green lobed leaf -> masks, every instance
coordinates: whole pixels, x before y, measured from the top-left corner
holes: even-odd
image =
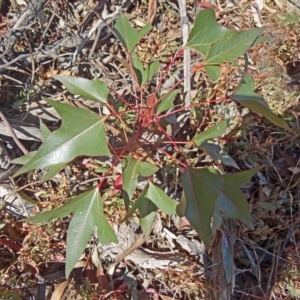
[[[264,36],[261,36],[257,37],[251,46],[252,47],[259,44],[270,40],[270,37]]]
[[[251,178],[261,167],[260,167],[234,174],[227,174],[223,175],[224,183],[224,187],[223,191],[219,195],[216,201],[216,207],[214,215],[213,226],[214,231],[222,218],[231,218],[240,220],[244,223],[251,228],[253,228],[249,207],[247,202],[245,198],[240,189],[242,187],[248,182],[249,182]]]
[[[126,157],[123,161],[126,159],[126,163],[124,163],[124,167],[122,170],[122,181],[123,195],[126,208],[128,208],[131,199],[137,186],[138,181],[137,177],[139,173],[139,166],[140,165],[136,164],[134,157]]]
[[[182,183],[185,195],[185,216],[198,233],[207,248],[210,248],[212,235],[211,221],[214,216],[213,228],[214,232],[220,224],[223,216],[231,217],[230,216],[236,217],[251,228],[253,228],[249,207],[246,199],[241,191],[242,186],[251,179],[251,177],[261,168],[257,168],[233,174],[222,175],[214,169],[210,168],[196,169],[187,167],[182,176]]]
[[[40,223],[46,223],[58,218],[63,218],[76,211],[76,209],[80,209],[83,201],[81,200],[85,197],[89,197],[93,190],[91,190],[83,193],[79,195],[74,197],[65,204],[57,208],[51,210],[45,211],[27,219],[29,221],[27,222]]]
[[[221,226],[223,219],[221,215],[219,210],[216,208],[213,215],[212,228],[212,235],[214,235],[217,229]]]
[[[151,176],[152,175],[157,172],[159,168],[147,162],[142,162],[138,161],[140,166],[140,174],[145,177]]]
[[[206,71],[207,71],[212,81],[216,81],[220,76],[220,67],[218,66],[208,65],[206,66],[205,67]]]
[[[66,164],[67,163],[61,163],[63,164],[53,165],[49,167],[47,172],[42,176],[41,180],[42,181],[40,182],[49,180],[55,176],[59,171],[65,168]],[[11,163],[24,165],[34,157],[38,151],[33,151],[26,154],[21,157],[15,159],[11,161]]]
[[[153,202],[146,198],[144,198],[142,202],[143,204],[144,205],[139,205],[139,214],[140,224],[143,232],[145,236],[146,240],[148,240],[152,230],[152,226],[156,215],[157,208],[155,204]]]
[[[217,123],[217,124],[200,133],[193,138],[193,142],[198,146],[200,146],[205,142],[212,139],[217,138],[224,134],[228,128],[229,122],[228,120],[224,120]]]
[[[46,181],[51,179],[61,170],[65,168],[66,164],[65,163],[61,163],[63,164],[53,165],[48,168],[49,170],[42,176],[41,181],[41,182]],[[46,142],[45,141],[51,134],[52,133],[44,123],[40,120],[40,127],[42,138],[42,142]],[[23,165],[27,163],[37,152],[38,151],[33,151],[31,155],[27,155],[23,156],[22,163]],[[12,163],[14,163],[18,164],[18,162],[16,161]]]
[[[149,188],[149,184],[148,183],[139,196],[137,200],[129,211],[124,220],[128,220],[134,213],[137,209],[139,210],[139,214],[140,224],[144,234],[147,240],[151,232],[153,222],[156,214],[157,208],[157,206],[151,201],[147,198],[145,196]]]
[[[182,183],[186,199],[186,205],[185,216],[198,233],[207,248],[209,249],[211,244],[212,231],[211,226],[211,221],[215,208],[215,201],[217,198],[219,193],[223,188],[223,180],[219,173],[213,168],[198,169],[190,168],[186,168],[182,177]]]
[[[28,153],[22,156],[15,159],[11,160],[11,163],[16,164],[24,165],[29,161],[36,155],[37,151],[31,151],[33,152],[28,152]]]
[[[147,83],[150,79],[151,80],[157,71],[159,67],[159,62],[160,61],[156,60],[147,65],[146,69],[145,70],[145,75],[146,73],[145,80],[143,81],[143,85]]]
[[[91,213],[90,208],[84,207],[86,209],[82,209],[72,217],[72,219],[69,225],[66,242],[66,261],[65,270],[66,278],[68,278],[73,268],[82,254],[94,229],[94,223],[93,219],[89,216]]]
[[[158,102],[156,110],[156,113],[159,114],[173,107],[173,102],[175,99],[180,90],[178,88],[167,93],[161,98],[160,102]]]
[[[56,79],[60,81],[68,90],[70,92],[75,95],[79,95],[85,99],[98,102],[107,103],[109,91],[105,83],[97,79],[90,80],[88,79],[70,76],[64,75],[51,75]]]
[[[134,212],[138,209],[139,211],[140,224],[143,231],[147,239],[151,232],[153,222],[156,214],[157,208],[161,209],[164,213],[169,214],[175,214],[176,212],[177,203],[166,195],[163,191],[154,185],[153,183],[149,182],[143,190],[138,199],[128,213],[125,219],[127,219],[132,216]]]
[[[206,57],[208,56],[211,46],[224,36],[224,35],[229,33],[227,29],[217,24],[215,17],[215,12],[211,9],[204,9],[199,12],[196,18],[186,46],[187,47],[194,49],[202,53]]]
[[[213,80],[217,79],[219,70],[216,66],[217,66],[224,62],[233,62],[238,57],[244,54],[251,45],[255,42],[258,37],[264,30],[264,28],[258,28],[237,32],[234,31],[221,26],[217,23],[214,10],[210,9],[204,9],[198,14],[194,23],[194,26],[189,37],[186,47],[188,47],[196,50],[203,54],[205,58],[205,66]]]
[[[225,29],[229,31],[225,33],[216,43],[214,43],[211,47],[207,56],[206,57],[205,64],[211,65],[220,64],[224,62],[232,62],[238,57],[243,55],[265,29],[266,28],[256,28],[249,30],[245,30],[238,32],[233,31]]]
[[[138,79],[138,84],[141,86],[145,85],[149,80],[151,80],[154,75],[158,69],[159,65],[159,61],[154,61],[146,66],[144,69],[144,67],[138,56],[133,52],[132,51],[131,56],[132,66],[136,76],[137,81]]]
[[[106,220],[103,210],[103,203],[98,189],[94,189],[90,193],[80,195],[80,196],[84,195],[81,199],[83,203],[80,208],[77,208],[70,224],[68,231],[66,254],[67,252],[66,261],[66,277],[68,277],[76,263],[82,254],[93,231],[95,226],[97,229],[97,235],[101,244],[107,244],[118,241],[114,231]]]
[[[256,167],[256,168],[232,174],[225,174],[224,177],[228,184],[234,185],[234,184],[241,187],[247,184],[250,180],[262,167]]]
[[[217,212],[221,215],[217,217],[225,218],[240,219],[240,213],[239,211],[227,197],[222,193],[221,193],[217,199],[216,202],[216,207],[215,211],[219,211]]]
[[[40,129],[42,138],[42,142],[43,142],[48,138],[51,133],[51,132],[47,127],[42,121],[40,118]]]
[[[79,258],[82,254],[95,227],[97,228],[97,233],[99,240],[102,244],[107,244],[113,242],[117,242],[117,238],[113,230],[107,221],[104,214],[102,200],[98,189],[94,189],[85,192],[73,198],[66,204],[58,208],[48,211],[43,212],[35,216],[28,219],[29,222],[40,223],[45,223],[57,218],[61,218],[73,213],[75,213],[70,223],[67,236],[66,276],[67,278]]]
[[[152,201],[161,211],[167,214],[176,214],[176,209],[177,203],[172,199],[166,195],[163,191],[153,184],[154,183],[149,182],[149,189],[148,187],[146,194],[145,192],[145,197]]]
[[[136,31],[135,29],[131,27],[128,20],[124,15],[125,14],[120,14],[120,16],[117,21],[113,29],[115,34],[124,46],[125,47],[127,51],[131,52],[142,37],[148,33],[152,28],[151,24],[146,24],[140,31]]]
[[[62,164],[53,165],[49,167],[47,172],[42,176],[41,181],[46,181],[51,179],[60,171],[65,168],[67,164],[65,163],[60,163]]]
[[[145,75],[144,73],[145,71],[142,63],[138,56],[137,56],[135,52],[131,52],[131,59],[133,71],[135,72],[136,77],[138,81],[139,86],[142,86],[143,84],[144,79]]]
[[[253,228],[252,219],[251,221],[251,216],[248,203],[245,197],[241,191],[241,187],[242,187],[248,182],[249,182],[252,177],[257,171],[261,169],[261,167],[233,174],[227,174],[223,175],[224,181],[224,185],[223,194],[230,203],[234,206],[234,211],[226,201],[220,206],[222,210],[228,215],[238,219],[245,223],[248,227]],[[228,209],[229,206],[230,212]]]
[[[271,110],[268,105],[266,101],[257,93],[253,92],[254,88],[254,82],[247,72],[245,72],[243,77],[239,85],[235,91],[230,97],[234,100],[243,105],[247,107],[251,110],[257,113],[262,115],[274,124],[288,131],[292,131],[284,120],[275,115]]]
[[[131,199],[133,195],[137,185],[138,181],[138,175],[140,174],[143,176],[150,176],[155,173],[158,169],[157,167],[152,165],[152,164],[146,162],[142,162],[129,155],[122,160],[122,177],[123,193],[125,205],[128,208]]]
[[[226,165],[231,166],[235,168],[239,169],[239,168],[236,163],[228,153],[222,150],[222,148],[218,145],[212,143],[206,142],[204,142],[200,147],[203,151],[209,155],[212,159],[218,162],[219,161],[220,161]]]
[[[128,220],[133,215],[136,210],[143,206],[145,201],[146,201],[145,195],[149,187],[149,184],[147,184],[142,191],[132,207],[129,210],[127,214],[124,219],[124,220]]]
[[[34,169],[40,168],[40,169],[64,163],[66,164],[75,158],[82,155],[91,156],[111,156],[106,140],[104,121],[106,119],[88,110],[57,102],[50,100],[46,101],[55,108],[62,118],[62,126],[51,134],[39,149],[35,156],[28,161],[14,176],[17,176]]]

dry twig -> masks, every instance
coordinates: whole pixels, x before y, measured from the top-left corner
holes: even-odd
[[[4,123],[7,127],[11,135],[15,142],[23,153],[26,154],[28,153],[28,151],[17,137],[13,129],[3,113],[2,112],[0,109],[0,117],[3,121]]]

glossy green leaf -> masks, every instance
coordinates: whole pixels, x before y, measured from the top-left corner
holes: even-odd
[[[237,219],[243,222],[251,228],[253,228],[249,207],[247,201],[240,201],[245,198],[240,189],[240,187],[244,186],[251,178],[260,168],[260,167],[254,169],[241,172],[234,174],[227,174],[223,176],[224,182],[224,188],[222,194],[221,192],[216,201],[216,208],[214,216],[216,219],[213,220],[214,224],[213,227],[215,231],[216,228],[216,223],[218,223],[224,218],[228,218]]]
[[[62,75],[51,75],[56,79],[60,81],[68,90],[70,92],[75,95],[79,95],[84,99],[98,102],[107,103],[109,91],[105,83],[97,79],[89,80],[84,78]]]
[[[61,170],[65,168],[67,164],[65,163],[60,163],[62,164],[54,165],[48,167],[48,171],[42,176],[41,181],[41,182],[50,180],[51,179]],[[40,119],[40,127],[42,138],[42,142],[45,142],[46,140],[51,134],[52,133],[42,121]],[[36,150],[35,152],[37,152]]]
[[[204,142],[200,147],[203,151],[209,155],[212,159],[218,162],[220,161],[221,162],[226,165],[231,166],[237,169],[239,169],[239,168],[236,163],[228,153],[222,150],[222,148],[218,145],[212,143],[206,142]]]
[[[29,222],[41,223],[45,223],[57,218],[61,218],[73,213],[75,213],[70,223],[67,236],[67,244],[66,271],[66,277],[68,277],[77,261],[82,254],[95,227],[97,228],[97,233],[99,240],[102,244],[107,244],[113,242],[117,242],[117,238],[113,230],[104,216],[102,199],[97,188],[83,193],[73,198],[66,204],[58,208],[48,211],[43,212],[35,216],[28,219]]]
[[[131,52],[142,37],[148,33],[152,28],[151,24],[146,24],[140,31],[136,31],[135,29],[130,26],[129,22],[125,16],[123,15],[125,14],[120,14],[120,16],[113,29],[115,34],[124,46],[128,52]]]
[[[11,163],[16,164],[24,165],[29,161],[36,155],[37,151],[31,151],[33,152],[29,152],[26,154],[13,160],[11,160]]]
[[[145,195],[149,187],[149,184],[147,184],[142,191],[132,207],[129,210],[127,214],[124,219],[124,220],[128,220],[131,216],[132,217],[136,210],[143,206],[145,201],[146,201]]]
[[[67,164],[65,163],[60,163],[62,164],[53,165],[48,167],[48,171],[42,176],[41,181],[41,182],[46,181],[51,179],[61,170],[65,168]],[[38,151],[32,151],[18,158],[11,161],[11,163],[24,165],[34,157]]]
[[[152,226],[156,215],[157,208],[155,204],[153,202],[146,198],[143,199],[143,204],[141,205],[139,205],[139,214],[140,224],[143,232],[145,236],[146,240],[148,240],[152,230]]]
[[[127,208],[128,208],[131,199],[133,195],[137,185],[138,181],[138,176],[139,174],[146,177],[151,175],[155,173],[158,169],[157,167],[149,163],[140,161],[131,156],[126,156],[122,161],[122,179],[123,191],[124,201]]]
[[[214,235],[217,229],[221,226],[223,219],[221,215],[219,210],[216,208],[213,215],[212,228],[212,235]]]
[[[208,249],[210,248],[212,234],[211,221],[215,208],[215,201],[223,187],[223,181],[221,176],[215,169],[211,168],[200,169],[186,168],[182,177],[182,183],[186,199],[186,208],[185,215],[189,222],[193,226]]]
[[[110,156],[110,152],[107,146],[104,123],[104,118],[88,110],[57,102],[50,100],[46,101],[55,108],[62,118],[62,124],[61,128],[53,132],[42,145],[35,156],[26,163],[14,176],[16,176],[37,168],[41,169],[56,165],[63,163],[67,163],[71,161],[75,158],[82,155],[91,156]]]
[[[169,197],[159,188],[152,183],[150,182],[146,194],[145,192],[145,197],[152,201],[161,211],[167,214],[176,214],[176,208],[177,204],[174,200]]]
[[[224,134],[228,128],[229,122],[228,120],[224,120],[219,122],[215,125],[200,133],[193,138],[193,142],[197,145],[200,146],[205,142],[212,139],[217,138]]]
[[[221,219],[226,218],[239,219],[240,217],[240,213],[239,211],[229,199],[222,193],[223,194],[220,194],[216,201],[216,212],[217,210],[220,214]],[[247,206],[246,209],[247,211]]]
[[[49,167],[47,172],[45,173],[41,179],[41,182],[46,181],[51,179],[62,169],[67,165],[65,163],[57,165],[53,165]],[[16,164],[20,164],[24,165],[36,155],[37,151],[32,151],[23,156],[12,161],[12,163]],[[43,143],[51,134],[51,132],[41,120],[40,121],[40,127],[42,139]]]
[[[149,182],[142,192],[137,200],[126,216],[126,219],[130,218],[138,208],[139,212],[140,224],[144,233],[147,239],[149,237],[154,219],[156,214],[157,208],[161,209],[164,213],[169,214],[176,214],[176,209],[177,203],[166,195],[163,191],[154,185],[153,183]]]
[[[241,191],[241,187],[243,187],[246,183],[250,181],[250,180],[257,171],[261,169],[261,167],[253,169],[232,174],[227,174],[223,175],[224,185],[223,194],[227,199],[235,208],[238,212],[236,217],[248,226],[248,227],[253,228],[249,207],[244,195]],[[222,208],[224,210],[226,203]]]
[[[51,132],[47,127],[42,121],[40,118],[40,129],[42,138],[42,142],[43,142],[48,138],[51,133]]]
[[[140,224],[144,234],[147,240],[151,232],[153,222],[156,214],[157,208],[157,206],[151,201],[147,198],[145,196],[148,190],[149,186],[149,184],[148,183],[139,196],[137,200],[129,211],[124,220],[128,220],[134,213],[137,209],[139,210],[139,214]]]
[[[258,28],[237,32],[229,30],[225,33],[224,32],[225,27],[220,30],[224,33],[220,39],[215,43],[211,47],[207,56],[206,57],[205,64],[212,65],[216,64],[220,64],[224,62],[232,62],[238,57],[243,55],[265,29],[266,28]]]
[[[159,66],[159,62],[160,61],[156,60],[154,61],[147,65],[147,66],[145,70],[145,80],[143,81],[143,85],[147,83],[148,81],[152,79],[155,74],[158,70]]]
[[[251,46],[252,47],[261,43],[263,43],[270,40],[270,37],[266,36],[260,36],[256,39],[255,40]]]
[[[143,85],[144,77],[144,68],[142,63],[138,56],[137,56],[135,52],[132,52],[131,55],[132,68],[135,73],[136,77],[136,78],[138,81],[139,86],[141,86]]]
[[[42,176],[41,181],[47,181],[53,178],[57,173],[65,168],[67,164],[65,163],[60,163],[62,164],[53,165],[49,167],[48,166],[48,171]]]
[[[165,94],[157,105],[156,112],[158,114],[159,114],[173,107],[173,102],[175,99],[180,90],[179,89],[175,89]]]
[[[205,68],[209,75],[212,81],[216,81],[220,76],[220,68],[218,64],[217,66],[211,65],[206,65]]]
[[[132,66],[139,84],[141,86],[145,85],[149,80],[151,80],[154,75],[158,69],[159,65],[159,61],[154,61],[146,66],[144,69],[144,67],[138,56],[133,52],[131,54],[131,58]]]
[[[259,167],[237,173],[231,174],[225,174],[224,177],[228,185],[233,187],[235,184],[235,186],[239,186],[241,187],[247,184],[250,180],[262,167]]]
[[[241,187],[260,169],[258,168],[233,174],[222,175],[214,169],[210,168],[197,169],[191,168],[186,168],[182,177],[182,183],[185,195],[186,201],[185,215],[189,222],[195,229],[203,241],[206,247],[210,248],[212,233],[211,222],[214,215],[216,219],[213,225],[213,229],[216,230],[216,225],[220,224],[223,211],[224,208],[223,203],[218,203],[218,201],[229,201],[231,206],[236,212],[233,214],[240,220],[253,229],[249,207],[246,199],[241,191]]]
[[[247,107],[251,110],[257,113],[262,115],[274,124],[288,131],[292,131],[291,130],[285,121],[279,117],[274,114],[269,107],[266,101],[257,93],[253,92],[254,88],[254,82],[247,72],[245,72],[243,78],[235,91],[231,96],[232,99],[243,105]]]
[[[218,25],[215,16],[214,10],[210,9],[205,9],[200,11],[196,18],[195,22],[186,46],[196,50],[203,54],[205,58],[205,66],[215,66],[219,65],[223,62],[233,62],[238,57],[244,54],[247,50],[255,41],[264,30],[264,28],[258,28],[237,32]],[[215,80],[217,74],[216,67],[209,68],[209,73],[214,77],[211,79]]]
[[[41,182],[44,181],[50,180],[51,179],[61,170],[66,167],[66,163],[61,163],[63,164],[53,165],[49,167],[48,166],[48,171],[45,173],[41,179]],[[29,161],[36,155],[37,151],[32,151],[18,158],[11,161],[11,163],[25,165]]]

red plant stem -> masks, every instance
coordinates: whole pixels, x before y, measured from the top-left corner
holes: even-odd
[[[110,88],[109,87],[110,92],[111,92],[117,96],[118,98],[119,99],[124,103],[133,109],[131,110],[134,110],[134,107],[127,101],[117,92]]]
[[[156,147],[156,150],[161,152],[170,158],[174,161],[175,161],[179,164],[185,168],[187,167],[187,162],[185,161],[184,163],[174,157],[170,154],[166,152],[166,151],[159,147]],[[176,146],[174,145],[176,144],[172,143],[174,147]],[[184,157],[183,155],[182,157]]]
[[[215,99],[199,103],[191,105],[187,107],[182,107],[178,109],[174,110],[162,115],[157,116],[156,118],[159,119],[163,118],[175,113],[186,110],[191,108],[198,107],[204,104],[208,104],[213,103],[219,101],[227,101],[230,99],[228,98],[222,98],[218,99]]]
[[[158,122],[156,124],[159,129],[165,136],[170,142],[181,156],[182,156],[184,160],[186,165],[187,165],[187,161],[186,161],[185,157],[179,147],[175,144],[173,140],[167,133],[160,125]]]
[[[116,165],[120,160],[120,158],[126,150],[126,146],[118,157],[117,155],[117,159],[112,164],[108,171],[103,175],[103,177],[99,183],[98,182],[97,188],[99,191],[101,187],[104,183],[111,172]]]
[[[182,55],[184,48],[182,48],[178,50],[175,54],[173,58],[171,58],[171,60],[163,72],[161,76],[158,84],[157,85],[155,92],[158,93],[158,91],[159,91],[162,84],[162,82],[165,77],[165,76],[171,67],[174,63],[178,56]]]
[[[173,90],[185,80],[185,78],[192,76],[197,70],[195,67],[193,70],[181,79],[174,85],[172,87],[168,92],[169,93]],[[161,96],[156,102],[155,105],[160,102],[165,95]],[[162,80],[164,74],[165,76],[165,72],[161,77],[160,83],[159,87],[160,87]],[[158,93],[158,86],[156,89],[156,93]],[[174,63],[174,62],[175,61],[171,62]]]
[[[184,167],[188,166],[187,165],[183,163],[179,160],[175,158],[170,154],[166,152],[166,151],[161,148],[156,146],[155,143],[153,143],[149,142],[149,146],[150,145],[152,145],[156,148],[155,149],[163,153],[167,156],[171,158],[173,161],[177,161],[176,162]],[[177,146],[173,144],[176,144],[176,142],[172,141],[173,142],[167,141],[163,142],[160,143],[164,143],[169,144],[171,143],[175,147]],[[145,138],[140,138],[146,142],[148,142]],[[186,144],[184,141],[182,144]],[[181,152],[180,153],[181,155]]]
[[[122,156],[125,152],[130,146],[129,142],[124,148],[118,156],[117,154],[117,159],[115,161],[106,173],[104,174],[102,179],[97,186],[97,187],[99,191],[101,187],[107,178],[107,177],[111,172],[112,170],[121,159]],[[138,130],[136,134],[134,135],[133,139],[139,139],[139,135],[141,135],[142,130]]]
[[[187,107],[182,107],[162,115],[158,116],[153,113],[150,120],[143,126],[139,126],[136,133],[133,138],[138,140],[141,139],[142,134],[145,128],[154,123],[160,131],[169,140],[162,143],[170,143],[180,155],[185,162],[180,161],[164,150],[156,146],[155,143],[150,143],[159,151],[172,159],[185,168],[187,166],[187,162],[184,155],[179,147],[176,145],[181,143],[179,142],[175,142],[159,124],[158,120],[172,114],[205,104],[206,103],[210,103],[218,101],[222,101],[222,99],[212,100],[205,102],[198,103]],[[108,106],[112,113],[106,117],[115,116],[123,123],[122,117],[120,115],[130,111],[134,111],[139,119],[144,118],[142,103],[143,99],[143,88],[140,92],[140,97],[138,97],[137,88],[138,82],[135,82],[134,78],[135,79],[130,52],[127,52],[128,60],[130,66],[130,70],[133,81],[135,101],[135,107],[127,101],[119,94],[115,90],[110,89],[111,92],[115,94],[118,98],[120,100],[127,105],[131,109],[124,111],[120,112],[116,112],[113,106],[109,105]],[[159,91],[163,81],[167,73],[178,57],[182,55],[184,48],[177,51],[161,75],[155,90],[156,95]],[[116,159],[113,163],[109,169],[105,174],[97,186],[99,190],[113,169],[121,159],[123,155],[127,150],[131,146],[128,144],[124,148],[119,155],[116,155]],[[185,78],[192,76],[196,71],[203,68],[204,64],[202,63],[191,71],[191,72],[177,82],[168,92],[170,92],[183,82]],[[163,99],[164,95],[163,95],[153,104],[153,108]],[[147,139],[142,138],[146,143]],[[228,100],[228,98],[224,98],[223,100]],[[186,144],[185,142],[182,144]]]
[[[115,94],[118,98],[120,100],[128,106],[131,109],[120,112],[115,112],[113,109],[114,114],[108,115],[109,116],[115,116],[115,114],[121,114],[132,111],[135,111],[136,115],[137,113],[138,118],[142,118],[144,117],[143,115],[138,108],[140,106],[135,107],[133,106],[127,101],[118,93],[115,91],[111,89],[110,90],[111,92]],[[141,92],[141,96],[143,95]]]
[[[219,101],[227,101],[231,99],[227,97],[221,97],[223,98],[208,100],[210,101],[204,101],[200,103],[194,104],[186,107],[182,107],[172,111],[165,114],[159,115],[160,116],[155,116],[156,119],[160,119],[177,112],[184,111],[184,110],[196,107],[198,107],[204,104],[210,104]],[[129,112],[134,111],[139,115],[138,110],[130,105],[126,100],[123,101],[130,106],[131,106],[131,109],[126,110],[119,112],[112,111],[114,112],[114,114],[110,114],[106,116],[108,117],[111,117]],[[122,96],[119,97],[122,98]],[[152,122],[151,119],[150,122]]]
[[[133,87],[135,98],[136,103],[136,107],[138,107],[139,106],[137,92],[136,85],[138,85],[138,82],[134,82],[136,81],[134,80],[136,77],[134,75],[133,67],[132,66],[131,53],[129,52],[127,52],[128,60],[130,68],[131,76],[133,83]]]

